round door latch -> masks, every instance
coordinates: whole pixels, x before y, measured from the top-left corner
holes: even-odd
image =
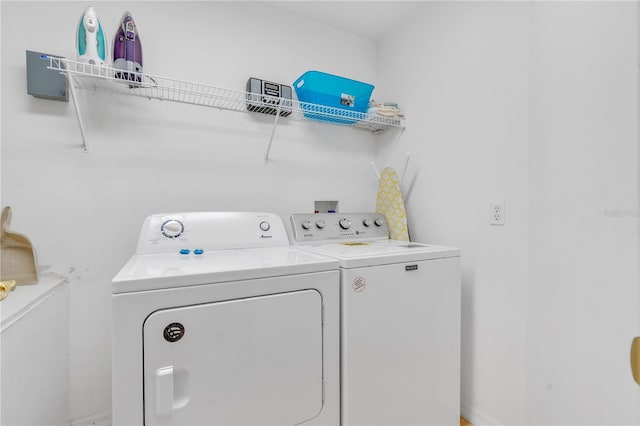
[[[185,330],[184,326],[180,323],[172,323],[166,326],[164,330],[163,335],[165,340],[172,343],[177,341],[181,339],[185,334]]]

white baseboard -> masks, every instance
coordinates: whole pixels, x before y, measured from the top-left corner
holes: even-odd
[[[475,426],[501,426],[500,422],[494,419],[483,411],[462,402],[461,405],[461,415]],[[71,421],[69,426],[112,426],[112,418],[111,413],[103,413]]]
[[[73,420],[68,424],[71,426],[112,426],[112,417],[110,412],[106,413],[98,414],[78,419]]]
[[[484,412],[468,404],[461,402],[461,415],[470,422],[474,426],[501,426],[501,423]]]

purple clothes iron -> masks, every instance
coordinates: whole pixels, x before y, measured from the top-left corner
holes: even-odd
[[[123,14],[120,24],[114,36],[113,55],[113,68],[129,72],[116,72],[115,77],[131,81],[142,82],[141,74],[143,69],[142,62],[142,51],[141,44],[136,25],[130,13],[128,11]]]

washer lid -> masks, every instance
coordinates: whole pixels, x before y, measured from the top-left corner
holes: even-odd
[[[460,257],[460,249],[440,246],[393,240],[381,240],[381,241],[337,243],[303,246],[312,252],[336,258],[340,263],[340,267],[349,268],[371,266],[443,258]]]
[[[124,293],[148,290],[179,287],[298,274],[337,270],[339,265],[336,260],[288,246],[284,247],[257,248],[207,251],[201,254],[162,253],[134,255],[114,278],[112,289],[112,293]]]

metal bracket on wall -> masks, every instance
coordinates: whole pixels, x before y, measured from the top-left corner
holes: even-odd
[[[405,159],[402,171],[400,175],[400,179],[399,180],[401,185],[403,184],[405,179],[406,173],[410,159],[411,159],[411,153],[407,152],[406,156],[405,154]],[[376,181],[380,179],[380,173],[375,165],[376,164],[372,161],[370,165],[376,177]]]
[[[282,98],[278,103],[274,121],[271,132],[270,137],[265,155],[265,164],[268,164],[269,160],[270,151],[272,146],[273,140],[278,122],[278,120],[280,116],[282,103]]]
[[[391,157],[400,139],[404,133],[406,129],[405,121],[401,119],[401,126],[397,127],[398,131],[393,139],[390,146],[393,147],[387,157]],[[411,153],[407,153],[406,155],[402,173],[401,174],[400,183],[404,182],[405,175],[407,168],[411,155]],[[374,160],[370,164],[378,181],[380,177],[380,174],[375,165]],[[383,131],[374,131],[374,133],[380,133]]]
[[[411,194],[412,185],[407,186],[405,183],[406,175],[409,163],[411,159],[412,154],[408,151],[405,156],[402,170],[399,176],[399,183],[403,193],[404,193],[403,197],[405,202],[407,201]],[[370,165],[374,174],[376,178],[376,182],[380,180],[380,173],[375,164],[375,162],[371,161]]]
[[[69,90],[74,108],[75,112],[78,122],[82,139],[82,149],[84,153],[88,153],[88,150],[86,140],[86,134],[84,124],[80,112],[78,105],[76,89],[75,90],[73,78],[71,73],[67,73],[68,85]]]

